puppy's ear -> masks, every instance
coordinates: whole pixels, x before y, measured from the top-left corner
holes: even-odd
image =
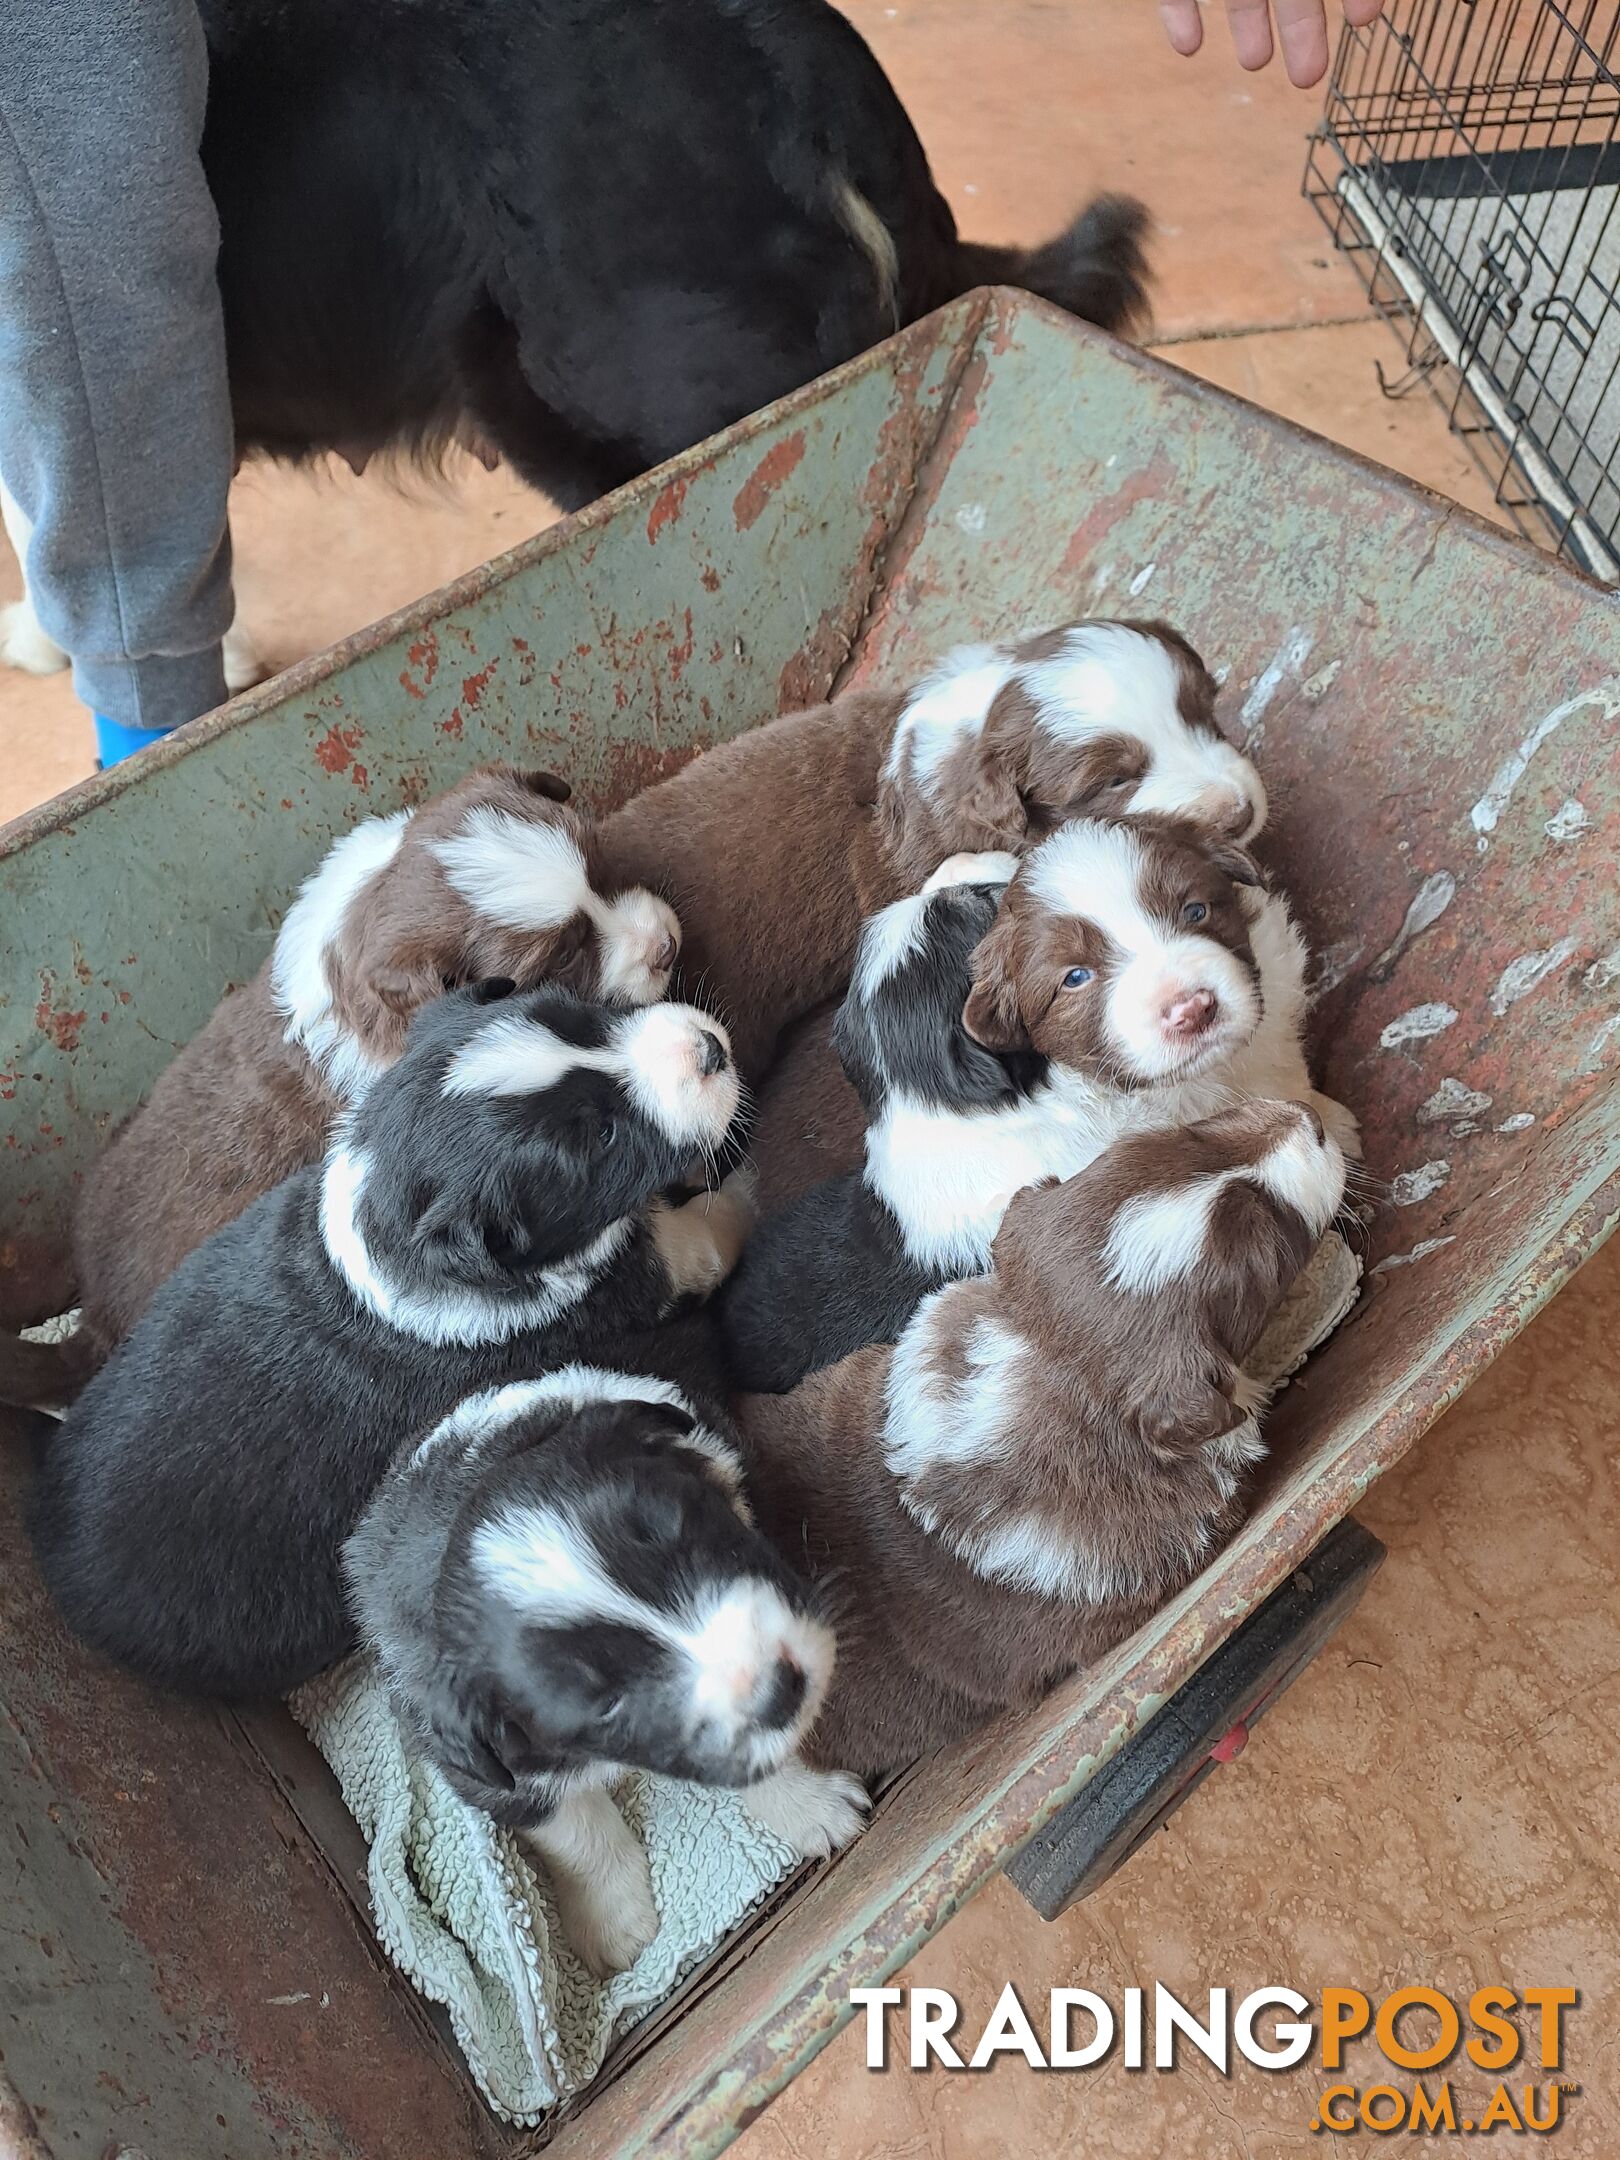
[[[409,1021],[420,1008],[442,993],[447,985],[441,973],[424,962],[413,962],[397,959],[374,966],[366,975],[366,989],[376,1001],[397,1018]]]
[[[541,798],[560,804],[570,802],[573,792],[570,783],[557,774],[546,769],[514,769],[514,776],[527,791]]]
[[[491,977],[482,980],[472,986],[474,1001],[481,1006],[501,1001],[513,995],[516,989],[516,982],[510,977]]]
[[[1234,842],[1221,842],[1211,846],[1206,837],[1205,842],[1212,862],[1238,886],[1261,888],[1266,884],[1265,873],[1249,851]]]
[[[1191,1454],[1235,1429],[1248,1415],[1235,1403],[1219,1375],[1210,1365],[1190,1358],[1176,1372],[1144,1371],[1141,1393],[1134,1407],[1134,1421],[1142,1439],[1158,1453]]]
[[[431,1193],[412,1222],[412,1239],[418,1249],[431,1254],[445,1282],[484,1288],[533,1274],[565,1256],[557,1226],[541,1199],[514,1180],[492,1172],[471,1190],[466,1183],[446,1184]]]
[[[971,955],[972,986],[963,1009],[962,1024],[970,1037],[989,1051],[1005,1053],[1029,1049],[1030,1041],[1019,1010],[1016,970],[1017,926],[1012,914],[1004,908],[992,928]]]
[[[533,1753],[528,1734],[501,1710],[491,1685],[466,1680],[452,1668],[437,1679],[423,1710],[439,1762],[468,1780],[500,1791],[514,1791],[523,1761]]]

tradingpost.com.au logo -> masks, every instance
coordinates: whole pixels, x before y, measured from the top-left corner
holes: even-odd
[[[940,1988],[871,1987],[850,1990],[850,2004],[865,2011],[866,2067],[882,2071],[893,2060],[914,2069],[983,2070],[1003,2055],[1021,2055],[1034,2069],[1090,2071],[1111,2063],[1128,2071],[1174,2072],[1191,2047],[1226,2076],[1237,2058],[1268,2072],[1309,2072],[1319,2086],[1308,2128],[1319,2133],[1555,2131],[1580,2087],[1552,2076],[1564,2066],[1566,2013],[1579,2004],[1576,1988],[1485,1986],[1456,2001],[1435,1988],[1408,1985],[1376,2000],[1355,1988],[1325,1988],[1314,1998],[1286,1986],[1263,1986],[1233,2002],[1230,1989],[1212,1988],[1200,2015],[1163,1986],[1127,1988],[1117,2004],[1086,1988],[1052,1989],[1041,2030],[1009,1981],[979,2032],[967,2031],[956,1997]],[[1407,2073],[1405,2083],[1392,2083],[1389,2072]]]

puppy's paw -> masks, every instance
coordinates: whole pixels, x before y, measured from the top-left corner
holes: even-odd
[[[1313,1090],[1309,1096],[1311,1107],[1315,1109],[1328,1135],[1340,1148],[1347,1160],[1360,1160],[1362,1152],[1359,1122],[1352,1112],[1332,1098]]]
[[[792,1762],[741,1792],[747,1810],[785,1842],[803,1860],[826,1858],[852,1841],[864,1825],[870,1802],[864,1787],[851,1773],[817,1770],[798,1762]]]
[[[629,1968],[657,1936],[659,1922],[645,1856],[638,1851],[638,1867],[597,1884],[572,1883],[565,1894],[562,1884],[557,1885],[558,1908],[566,1936],[588,1971],[603,1982]]]
[[[677,1206],[656,1208],[651,1219],[653,1240],[666,1266],[674,1296],[709,1296],[731,1274],[758,1219],[757,1173],[746,1163],[726,1176],[717,1192],[703,1192]]]
[[[952,886],[969,885],[1006,885],[1017,873],[1019,859],[1005,850],[978,853],[959,853],[946,858],[923,884],[921,890],[924,895]]]
[[[592,1794],[572,1804],[572,1818],[520,1834],[545,1864],[565,1937],[587,1969],[600,1981],[628,1968],[655,1938],[659,1924],[646,1853],[605,1795]]]
[[[68,665],[68,657],[42,629],[30,601],[25,598],[0,608],[0,664],[36,675],[46,675],[60,671]]]

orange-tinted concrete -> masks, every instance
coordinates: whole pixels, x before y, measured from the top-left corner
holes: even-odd
[[[1614,1339],[1620,1335],[1620,1253],[1611,1247],[1360,1511],[1391,1552],[1362,1609],[1250,1743],[1110,1886],[1061,1924],[1045,1927],[1000,1883],[950,1924],[905,1977],[956,1992],[975,2027],[1012,1977],[1039,2023],[1048,1986],[1166,1985],[1200,2003],[1208,1987],[1432,1984],[1455,1995],[1486,1982],[1580,1986],[1564,2074],[1582,2086],[1550,2151],[1586,2160],[1620,2156],[1620,2087],[1611,2071],[1620,1991],[1620,1744],[1620,1632]],[[991,241],[1044,238],[1095,188],[1124,186],[1146,197],[1159,223],[1157,333],[1180,363],[1487,512],[1490,494],[1426,397],[1387,403],[1373,370],[1399,353],[1297,193],[1316,98],[1237,71],[1214,24],[1200,60],[1180,63],[1165,49],[1151,0],[845,0],[906,98],[965,231]],[[866,2072],[855,2029],[835,2042],[735,2148],[744,2160],[969,2160],[1000,2153],[1126,2160],[1277,2160],[1326,2152],[1466,2152],[1472,2140],[1311,2134],[1319,2078],[1241,2068],[1226,2080],[1195,2058],[1178,2073],[1033,2072],[1015,2058],[980,2076]],[[549,513],[513,481],[466,467],[455,496],[404,498],[379,480],[258,473],[240,481],[233,502],[244,616],[267,651],[284,661],[355,628],[534,529]],[[0,817],[86,770],[89,733],[63,681],[0,676]],[[1492,2080],[1456,2069],[1459,2101],[1482,2100]],[[1368,2085],[1382,2074],[1364,2050],[1348,2073]]]

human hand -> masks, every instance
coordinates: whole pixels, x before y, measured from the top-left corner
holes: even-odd
[[[1327,0],[1224,0],[1234,49],[1240,65],[1248,71],[1263,69],[1273,58],[1272,8],[1289,82],[1300,88],[1316,84],[1326,72],[1329,59]],[[1198,51],[1203,41],[1202,11],[1198,0],[1161,0],[1160,13],[1171,44],[1178,53],[1188,57]],[[1354,27],[1367,27],[1381,14],[1385,0],[1341,0],[1345,20]]]

